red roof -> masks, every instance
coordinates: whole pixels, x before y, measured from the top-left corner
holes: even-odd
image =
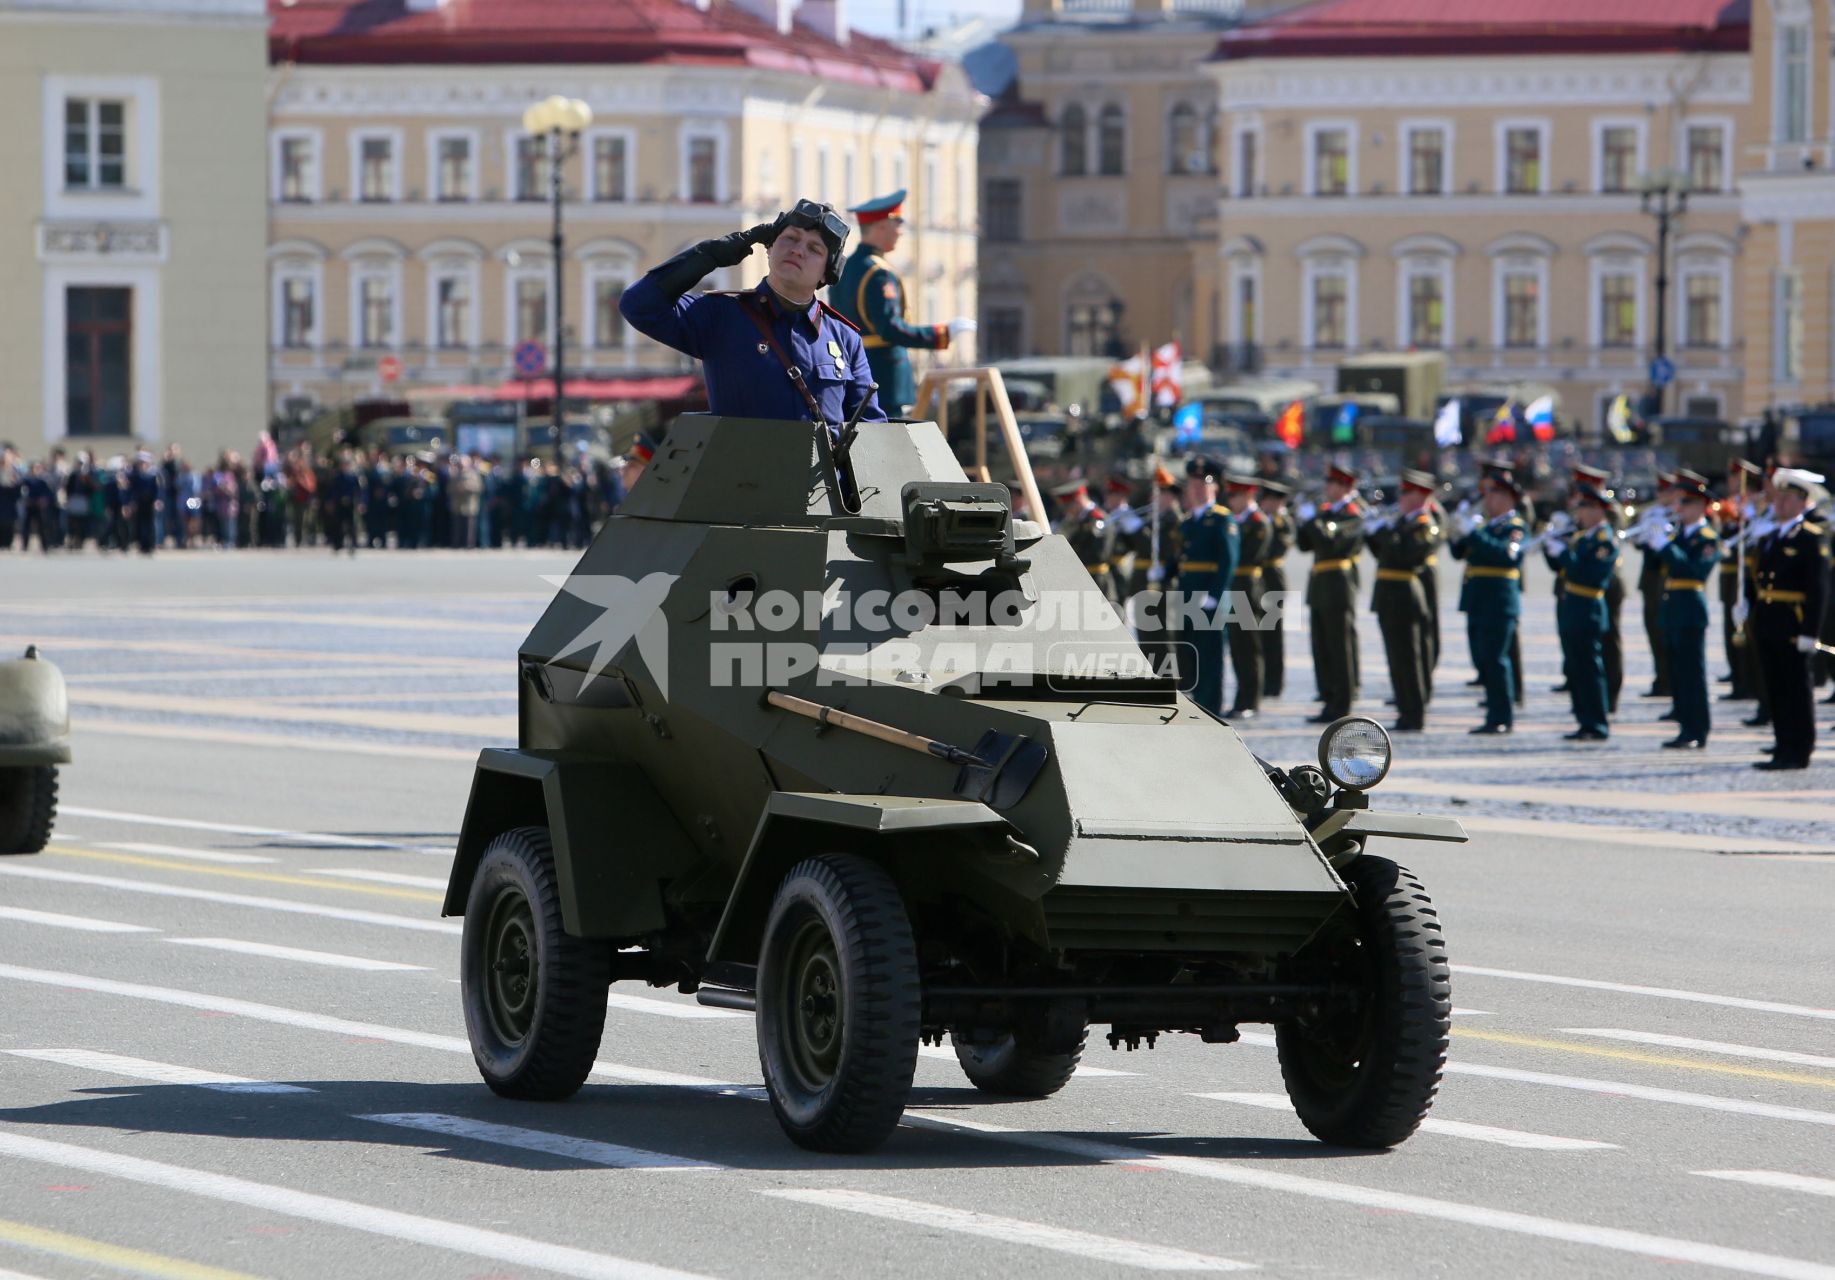
[[[787,35],[743,10],[719,2],[705,10],[683,0],[450,0],[443,6],[415,12],[402,0],[269,0],[271,62],[315,64],[666,64],[778,70],[816,78],[922,93],[934,85],[939,65],[875,37],[853,32],[843,46],[803,24]]]
[[[1748,48],[1750,0],[1513,0],[1508,4],[1471,0],[1321,0],[1224,34],[1220,40],[1217,58],[1355,56],[1742,51]]]

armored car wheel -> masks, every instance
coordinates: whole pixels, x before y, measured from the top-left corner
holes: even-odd
[[[465,1018],[475,1060],[486,1083],[499,1095],[520,1099],[557,1100],[575,1093],[588,1076],[602,1036],[610,977],[610,954],[606,945],[575,938],[564,932],[549,834],[545,828],[525,826],[500,835],[486,848],[471,883],[464,920],[461,973]]]
[[[1044,1098],[1056,1093],[1069,1082],[1080,1060],[1083,1044],[1070,1052],[1050,1052],[1029,1044],[1023,1038],[1011,1033],[994,1040],[976,1041],[951,1033],[957,1058],[966,1076],[977,1089],[995,1095],[1029,1098]]]
[[[1339,1145],[1385,1149],[1403,1141],[1416,1130],[1432,1104],[1444,1066],[1450,1023],[1450,973],[1441,928],[1429,896],[1411,872],[1385,859],[1362,854],[1343,872],[1356,901],[1313,945],[1305,977],[1360,987],[1366,993],[1358,1008],[1278,1025],[1276,1038],[1283,1079],[1299,1118],[1317,1138]]]
[[[40,852],[48,841],[54,822],[58,786],[56,766],[51,765],[0,768],[0,854],[25,854]]]
[[[825,1152],[862,1152],[880,1145],[898,1124],[914,1075],[921,1021],[920,983],[915,942],[900,893],[883,868],[855,855],[827,855],[800,862],[782,880],[767,920],[760,957],[756,1015],[761,1065],[774,1112],[787,1135],[802,1147]]]

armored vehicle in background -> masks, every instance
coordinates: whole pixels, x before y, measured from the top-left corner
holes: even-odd
[[[609,983],[628,979],[695,993],[703,1004],[754,1011],[762,1072],[778,1120],[793,1141],[824,1152],[869,1150],[890,1135],[906,1103],[920,1043],[950,1039],[967,1078],[988,1093],[1042,1098],[1071,1079],[1092,1024],[1131,1049],[1175,1030],[1229,1043],[1243,1023],[1273,1023],[1288,1091],[1306,1126],[1329,1143],[1385,1148],[1413,1133],[1437,1092],[1447,1041],[1451,987],[1441,929],[1424,889],[1405,868],[1362,850],[1370,836],[1464,840],[1452,820],[1372,814],[1365,794],[1388,771],[1388,738],[1374,722],[1349,718],[1327,728],[1316,764],[1274,768],[1153,669],[1065,540],[1012,515],[1005,487],[968,481],[932,422],[869,423],[844,457],[810,423],[680,416],[642,477],[520,648],[518,747],[480,754],[443,912],[463,916],[462,999],[475,1058],[489,1087],[513,1098],[565,1098],[587,1079],[602,1035]]]
[[[44,848],[54,825],[57,791],[57,765],[70,762],[68,698],[63,676],[55,665],[39,657],[36,646],[28,646],[22,658],[0,662],[0,855],[38,852]]]

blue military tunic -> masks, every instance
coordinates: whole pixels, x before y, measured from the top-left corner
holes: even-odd
[[[1453,554],[1468,563],[1458,606],[1466,614],[1471,652],[1486,693],[1486,729],[1510,728],[1514,718],[1511,643],[1521,611],[1521,547],[1528,528],[1514,509],[1485,523],[1452,545]]]
[[[908,348],[941,350],[949,347],[949,331],[946,325],[910,325],[903,283],[888,261],[869,245],[863,245],[850,256],[830,294],[834,307],[861,331],[873,377],[879,383],[881,403],[899,411],[915,402],[916,390]]]
[[[1603,521],[1592,530],[1576,535],[1561,554],[1547,557],[1563,583],[1557,602],[1558,631],[1574,714],[1581,730],[1603,735],[1609,732],[1607,716],[1608,699],[1603,644],[1609,625],[1606,591],[1616,572],[1619,555],[1618,539],[1609,524]]]
[[[1221,716],[1224,681],[1224,632],[1215,611],[1227,593],[1239,557],[1240,533],[1234,517],[1226,506],[1215,503],[1188,516],[1181,522],[1177,588],[1185,600],[1181,615],[1181,666],[1192,665],[1184,677],[1195,703]]]
[[[1669,658],[1670,682],[1678,725],[1678,739],[1690,742],[1705,742],[1711,726],[1705,658],[1705,634],[1708,623],[1707,586],[1720,556],[1718,533],[1705,518],[1684,527],[1674,539],[1657,553],[1665,571],[1658,619]]]

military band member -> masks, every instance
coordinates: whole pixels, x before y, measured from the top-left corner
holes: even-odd
[[[1356,493],[1357,473],[1334,463],[1327,468],[1323,506],[1298,528],[1297,547],[1313,555],[1307,594],[1316,682],[1323,707],[1310,723],[1327,723],[1349,714],[1358,694],[1360,669],[1356,623],[1358,560],[1364,545],[1363,524],[1364,512]]]
[[[1824,508],[1829,500],[1820,475],[1796,468],[1780,468],[1772,477],[1777,528],[1764,536],[1757,549],[1756,599],[1747,604],[1752,636],[1770,693],[1775,740],[1772,759],[1755,764],[1758,769],[1791,770],[1807,768],[1814,748],[1812,657],[1816,654],[1818,621],[1825,607],[1830,564]]]
[[[1754,697],[1749,678],[1751,644],[1733,618],[1734,607],[1742,596],[1742,557],[1732,548],[1744,540],[1746,531],[1755,512],[1754,505],[1763,489],[1763,468],[1738,456],[1729,459],[1725,494],[1719,503],[1719,526],[1723,541],[1723,556],[1718,567],[1719,594],[1722,614],[1724,653],[1728,664],[1730,689],[1720,696],[1721,700],[1736,701]],[[1752,547],[1746,546],[1744,563],[1749,573],[1753,563]]]
[[[1545,546],[1545,555],[1563,579],[1563,590],[1557,604],[1558,631],[1577,730],[1564,736],[1569,741],[1605,741],[1609,736],[1609,684],[1604,662],[1604,640],[1609,628],[1608,585],[1615,577],[1619,552],[1617,536],[1608,519],[1609,492],[1586,480],[1575,485],[1573,508],[1576,532],[1567,538],[1552,538]]]
[[[1423,730],[1428,696],[1431,614],[1420,570],[1440,542],[1440,527],[1426,505],[1438,486],[1432,474],[1405,469],[1401,474],[1400,511],[1394,518],[1374,517],[1365,521],[1365,531],[1378,568],[1371,602],[1381,630],[1398,712],[1394,730],[1405,732]]]
[[[1184,495],[1187,513],[1179,528],[1180,554],[1177,569],[1177,589],[1183,600],[1179,611],[1182,673],[1196,703],[1221,718],[1224,677],[1224,637],[1216,615],[1231,582],[1238,557],[1238,529],[1227,508],[1216,502],[1220,469],[1216,462],[1205,457],[1188,461]]]
[[[1065,537],[1071,548],[1103,594],[1112,604],[1119,603],[1109,561],[1112,531],[1102,511],[1090,497],[1084,481],[1070,481],[1051,490],[1060,511],[1056,531]]]
[[[1287,506],[1293,491],[1291,484],[1281,479],[1264,479],[1260,486],[1258,504],[1269,519],[1270,534],[1263,560],[1262,592],[1264,601],[1272,596],[1279,600],[1288,590],[1285,560],[1297,537],[1297,526]],[[1260,635],[1264,672],[1263,697],[1281,698],[1284,686],[1284,610],[1277,609],[1270,623],[1266,618]]]
[[[1616,715],[1623,682],[1623,647],[1621,627],[1622,610],[1626,593],[1624,583],[1615,566],[1606,584],[1607,630],[1602,639],[1602,658],[1606,681],[1608,714]],[[1610,473],[1604,469],[1578,464],[1573,467],[1573,477],[1576,488],[1590,485],[1605,498],[1605,525],[1616,535],[1623,525],[1623,514],[1610,484]]]
[[[1112,475],[1105,481],[1103,515],[1110,528],[1111,542],[1109,554],[1110,573],[1119,601],[1125,602],[1145,587],[1147,571],[1151,564],[1151,528],[1129,501],[1134,487],[1124,476]]]
[[[1423,702],[1431,704],[1433,697],[1434,676],[1439,660],[1442,646],[1438,581],[1438,549],[1448,537],[1450,524],[1447,513],[1439,499],[1439,487],[1437,481],[1434,493],[1429,495],[1423,507],[1428,514],[1437,533],[1434,549],[1422,563],[1417,572],[1421,580],[1429,615],[1427,635],[1429,648]]]
[[[1239,554],[1231,584],[1231,596],[1227,604],[1226,638],[1236,682],[1236,694],[1227,718],[1251,720],[1258,716],[1264,677],[1264,667],[1259,626],[1263,605],[1264,561],[1273,525],[1255,502],[1260,483],[1254,475],[1227,475],[1224,487],[1225,502],[1239,531]]]
[[[1644,628],[1655,666],[1655,678],[1651,688],[1641,696],[1648,698],[1671,698],[1673,694],[1668,669],[1668,657],[1660,621],[1664,564],[1662,557],[1645,547],[1638,577],[1638,588],[1642,599]],[[1665,519],[1671,514],[1675,501],[1674,474],[1662,471],[1656,478],[1655,503],[1665,509]]]
[[[1461,517],[1451,547],[1453,555],[1467,564],[1458,607],[1466,615],[1470,648],[1486,697],[1486,721],[1471,734],[1498,735],[1511,733],[1514,720],[1514,695],[1511,650],[1521,610],[1521,550],[1528,528],[1518,509],[1522,490],[1512,471],[1493,467],[1481,477],[1481,509]]]
[[[1656,526],[1646,537],[1646,545],[1662,560],[1663,584],[1660,617],[1678,728],[1677,736],[1661,744],[1672,749],[1704,749],[1710,728],[1710,709],[1705,658],[1705,639],[1708,617],[1706,591],[1719,555],[1719,537],[1707,517],[1708,483],[1701,475],[1683,468],[1673,476],[1675,526]]]
[[[1179,671],[1177,615],[1167,607],[1168,592],[1175,588],[1176,568],[1180,555],[1181,485],[1163,467],[1155,477],[1151,512],[1143,523],[1147,549],[1140,554],[1141,577],[1145,584],[1139,606],[1132,611],[1140,643],[1155,673],[1176,676]]]
[[[1757,599],[1758,551],[1769,535],[1780,527],[1777,512],[1777,490],[1774,479],[1778,466],[1774,463],[1767,467],[1760,495],[1753,504],[1754,510],[1746,534],[1745,594],[1748,607]],[[1757,704],[1754,714],[1740,722],[1747,727],[1772,727],[1770,681],[1755,642],[1744,647],[1747,657],[1747,686],[1754,696]]]

